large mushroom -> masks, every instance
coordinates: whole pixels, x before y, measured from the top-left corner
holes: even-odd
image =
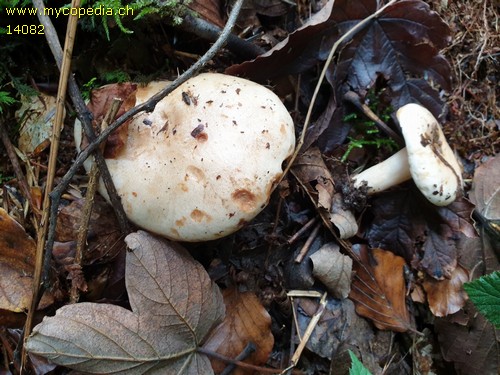
[[[364,171],[353,177],[355,187],[361,187],[364,183],[368,188],[368,193],[375,193],[380,192],[412,178],[418,188],[429,201],[438,206],[444,206],[450,204],[461,194],[463,182],[461,174],[461,168],[451,148],[447,142],[438,122],[428,110],[420,105],[412,103],[402,107],[397,111],[396,116],[400,125],[406,146],[388,159]]]
[[[294,125],[289,113],[278,97],[270,90],[256,83],[236,77],[212,73],[206,73],[190,79],[159,102],[153,112],[138,114],[128,125],[128,132],[124,146],[115,158],[105,159],[128,218],[138,226],[171,239],[192,242],[216,239],[232,233],[254,218],[267,204],[274,186],[283,174],[282,164],[293,152],[295,145]],[[162,89],[166,84],[157,82],[137,89],[135,103],[140,104]],[[76,144],[80,145],[81,129],[75,125]],[[108,198],[102,182],[99,187],[100,193]]]

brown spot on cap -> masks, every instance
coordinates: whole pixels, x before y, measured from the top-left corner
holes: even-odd
[[[204,220],[208,222],[212,220],[212,218],[210,215],[203,211],[196,209],[195,209],[191,212],[190,216],[194,221],[199,223]]]
[[[180,227],[184,226],[186,219],[186,217],[182,217],[181,219],[175,221],[176,226]]]
[[[244,212],[250,212],[255,210],[256,204],[256,195],[251,192],[245,189],[239,189],[234,191],[231,196],[240,209]]]

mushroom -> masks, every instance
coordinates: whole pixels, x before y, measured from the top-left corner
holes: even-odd
[[[418,188],[429,201],[438,206],[444,206],[450,204],[461,194],[463,182],[460,165],[446,140],[438,122],[428,110],[420,105],[412,103],[400,108],[396,113],[402,132],[406,146],[388,159],[360,173],[353,178],[355,187],[361,187],[365,182],[370,194],[380,192],[412,178]]]
[[[125,144],[115,157],[105,159],[128,218],[139,227],[174,240],[192,242],[216,239],[233,233],[255,217],[268,203],[273,188],[282,175],[282,163],[294,153],[295,137],[293,121],[284,105],[274,93],[263,86],[241,78],[221,74],[205,73],[188,80],[157,104],[153,112],[139,114],[129,122]],[[144,102],[167,84],[155,82],[136,90],[136,105]],[[75,125],[76,144],[80,145],[81,129]],[[110,200],[101,181],[98,192]],[[91,168],[87,162],[86,169]]]

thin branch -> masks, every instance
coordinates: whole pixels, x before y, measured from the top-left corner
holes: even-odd
[[[200,18],[194,17],[188,14],[183,20],[180,26],[180,28],[187,32],[194,34],[199,37],[213,42],[217,40],[221,31],[221,29],[217,26]],[[233,53],[246,60],[253,59],[267,51],[252,43],[238,37],[238,36],[232,34],[228,37],[227,44],[227,48]]]
[[[255,371],[259,373],[280,374],[283,370],[262,367],[253,365],[240,361],[233,359],[212,351],[206,349],[202,347],[198,347],[196,351],[209,357],[222,361],[226,363],[233,364],[241,368]]]

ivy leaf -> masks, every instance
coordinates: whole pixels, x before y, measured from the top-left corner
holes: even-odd
[[[469,296],[471,300],[481,313],[492,323],[498,328],[500,328],[500,271],[496,271],[488,275],[483,276],[473,281],[464,284],[464,288]]]
[[[46,358],[55,363],[86,373],[113,374],[213,374],[209,359],[196,351],[198,347],[223,317],[225,310],[221,293],[216,285],[212,283],[203,267],[177,244],[153,236],[143,231],[128,235],[125,240],[131,251],[126,254],[126,284],[132,311],[111,304],[82,303],[67,305],[59,309],[54,317],[47,317],[35,327],[26,345],[28,351]]]

